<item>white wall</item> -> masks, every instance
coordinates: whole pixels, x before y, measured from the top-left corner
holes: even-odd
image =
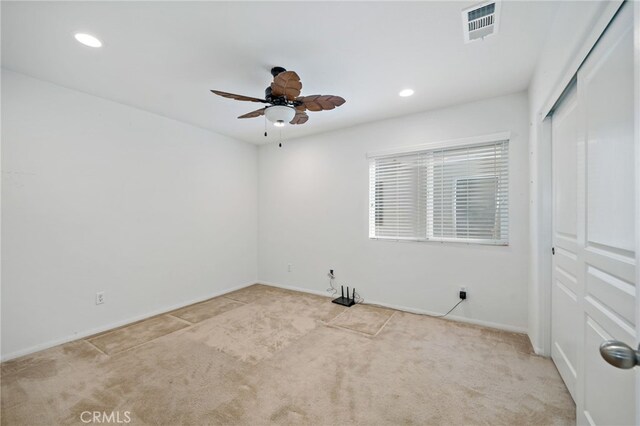
[[[550,161],[551,149],[548,125],[543,124],[544,117],[563,91],[621,3],[617,0],[608,2],[562,2],[547,35],[547,40],[538,59],[538,63],[529,87],[530,153],[530,209],[530,239],[529,316],[528,325],[530,338],[537,353],[550,356],[550,338],[551,238],[551,166]]]
[[[327,269],[334,268],[339,283],[355,286],[366,300],[429,312],[444,313],[458,301],[459,286],[467,287],[470,298],[451,316],[507,329],[525,331],[527,326],[528,232],[528,102],[526,92],[359,126],[284,143],[283,149],[271,144],[259,149],[259,278],[263,282],[323,292],[328,286]],[[367,152],[395,147],[490,134],[511,130],[510,161],[510,246],[503,247],[456,244],[376,241],[368,239],[368,167]]]
[[[2,74],[2,355],[5,359],[208,297],[234,287],[257,281],[257,148],[196,127],[4,70]],[[106,304],[95,306],[96,291],[106,292]]]

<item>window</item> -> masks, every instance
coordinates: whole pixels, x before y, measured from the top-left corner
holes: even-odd
[[[472,243],[508,245],[508,139],[470,145],[440,148],[374,156],[370,160],[370,238],[425,241],[455,241]]]

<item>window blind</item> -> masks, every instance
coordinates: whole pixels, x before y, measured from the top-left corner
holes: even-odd
[[[433,149],[372,158],[370,162],[370,199],[369,232],[370,238],[425,241],[455,241],[485,244],[508,245],[508,140],[458,147]]]

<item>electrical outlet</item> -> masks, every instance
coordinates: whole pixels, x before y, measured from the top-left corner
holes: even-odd
[[[287,271],[290,272],[292,272],[293,268],[293,266],[290,262],[287,267]]]
[[[105,296],[104,292],[97,292],[96,294],[96,298],[95,302],[97,306],[98,305],[103,304],[105,300]]]
[[[460,287],[459,293],[459,297],[461,300],[465,300],[467,298],[467,294],[466,287]]]

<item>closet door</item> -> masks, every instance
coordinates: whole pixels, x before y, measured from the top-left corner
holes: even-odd
[[[579,120],[577,104],[577,89],[574,83],[553,114],[552,119],[553,228],[552,289],[552,339],[551,356],[572,397],[576,400],[576,391],[580,329],[581,325],[580,320],[581,312],[580,299],[582,295],[583,279],[579,276],[578,247],[578,175],[577,166],[579,138],[578,128]]]
[[[633,25],[632,5],[626,4],[621,9],[578,72],[576,87],[566,95],[552,116],[554,216],[553,239],[554,243],[552,305],[552,357],[576,402],[578,424],[630,425],[635,423],[636,395],[634,372],[615,368],[605,362],[598,351],[602,341],[614,339],[632,344],[636,343],[635,216]]]
[[[584,277],[584,300],[582,317],[584,342],[580,351],[583,355],[579,365],[578,422],[601,424],[635,424],[635,373],[614,368],[605,362],[599,353],[599,346],[604,340],[615,339],[631,344],[636,342],[635,283],[635,180],[634,124],[633,4],[626,3],[578,72],[578,100],[582,114],[581,124],[584,129],[584,141],[579,157],[579,198],[584,198],[580,233],[584,235],[580,256],[582,273]]]

